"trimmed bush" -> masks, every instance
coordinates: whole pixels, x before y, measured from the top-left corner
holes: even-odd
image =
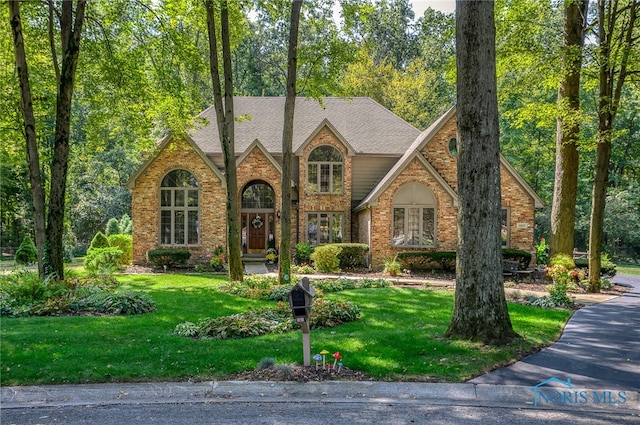
[[[102,274],[109,274],[115,271],[119,268],[119,260],[122,256],[123,252],[120,248],[112,247],[105,248],[98,248],[90,249],[84,259],[84,264],[85,268],[91,275]]]
[[[342,269],[351,269],[366,266],[366,255],[369,251],[369,247],[367,244],[357,243],[339,243],[334,245],[340,246],[341,250],[339,257],[339,267]]]
[[[105,234],[107,237],[112,235],[119,234],[123,233],[120,225],[120,221],[116,218],[110,218],[107,223],[105,230]]]
[[[30,236],[26,235],[23,239],[18,249],[15,254],[15,260],[16,264],[24,265],[31,264],[37,262],[37,250],[33,241]]]
[[[190,251],[181,249],[155,249],[147,252],[147,261],[156,269],[161,269],[165,267],[171,267],[179,265],[183,265],[190,259],[191,255]]]
[[[310,257],[314,264],[314,266],[319,272],[328,273],[336,273],[341,271],[340,266],[340,256],[342,249],[338,244],[327,244],[315,248],[314,252],[312,253]]]
[[[456,252],[442,251],[409,251],[405,252],[397,253],[397,260],[403,269],[408,269],[413,271],[428,270],[436,268],[451,272],[455,271],[456,261]]]
[[[502,249],[502,255],[503,259],[515,261],[519,262],[519,267],[522,271],[527,268],[531,262],[532,255],[525,251],[513,249],[508,249],[504,248],[506,249]]]
[[[91,251],[93,249],[110,247],[109,242],[106,236],[101,232],[97,232],[93,239],[92,240],[89,248],[87,252]]]
[[[132,235],[126,234],[113,234],[108,236],[108,241],[111,247],[119,248],[122,252],[122,254],[117,260],[117,265],[124,266],[132,264]]]
[[[610,260],[607,255],[603,255],[601,259],[601,276],[608,276],[613,277],[617,272],[617,265]],[[575,259],[575,266],[578,268],[588,269],[589,263],[588,259]]]
[[[126,234],[132,234],[132,221],[129,215],[124,213],[120,220],[119,224],[120,224],[121,233]]]

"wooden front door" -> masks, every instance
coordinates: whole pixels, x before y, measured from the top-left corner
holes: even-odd
[[[273,222],[274,214],[265,212],[248,212],[242,214],[242,235],[243,251],[249,254],[258,253],[264,253],[267,249],[269,240],[274,236]]]

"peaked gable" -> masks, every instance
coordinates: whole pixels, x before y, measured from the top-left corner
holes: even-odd
[[[187,135],[178,139],[171,136],[172,135],[167,135],[161,140],[152,156],[144,162],[130,178],[126,184],[126,187],[130,189],[134,189],[136,184],[136,180],[141,176],[158,157],[162,152],[174,142],[178,140],[182,140],[187,143],[204,163],[221,182],[222,186],[226,188],[226,181],[223,175],[208,157],[204,153],[192,139]]]
[[[251,154],[255,150],[259,150],[269,162],[276,170],[281,177],[282,173],[282,168],[281,166],[266,149],[262,143],[257,139],[256,139],[236,161],[236,167],[240,167],[243,163]],[[295,181],[291,181],[291,188],[296,187]]]
[[[325,118],[311,134],[307,138],[294,153],[294,155],[299,156],[303,155],[304,150],[309,143],[325,128],[336,136],[336,137],[344,146],[347,150],[347,154],[350,156],[354,156],[356,153],[354,149],[333,125]]]

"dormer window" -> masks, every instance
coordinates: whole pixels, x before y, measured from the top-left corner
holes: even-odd
[[[307,171],[308,192],[313,193],[342,193],[343,189],[343,159],[342,155],[335,147],[324,145],[316,148],[311,152],[308,158]]]

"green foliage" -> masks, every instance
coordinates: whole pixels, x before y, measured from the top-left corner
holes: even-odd
[[[545,238],[541,238],[539,243],[535,246],[536,250],[536,264],[539,265],[545,265],[547,264],[548,256],[548,252],[549,248],[547,243],[546,242]]]
[[[105,235],[108,236],[119,234],[123,233],[122,229],[120,225],[120,221],[116,218],[110,218],[107,223],[105,230]]]
[[[296,330],[299,326],[291,313],[289,305],[283,302],[279,302],[276,307],[266,308],[250,308],[247,312],[216,318],[205,318],[196,323],[197,332],[192,323],[182,323],[177,325],[174,332],[179,335],[200,338],[221,339],[244,338],[276,333],[282,333]],[[312,329],[334,327],[344,323],[357,320],[360,316],[360,310],[356,305],[350,302],[334,302],[320,298],[314,300],[309,320],[309,324]]]
[[[397,260],[397,256],[394,257],[386,260],[384,265],[383,274],[391,276],[397,276],[402,274],[402,269],[400,264]]]
[[[111,315],[134,315],[148,313],[155,311],[156,305],[152,299],[148,295],[141,292],[125,291],[112,293],[105,291],[101,291],[95,293],[89,297],[85,305],[87,309],[96,313]]]
[[[15,260],[16,264],[23,265],[31,264],[37,262],[37,250],[33,241],[30,236],[26,235],[23,239],[18,249],[15,254]]]
[[[601,276],[607,276],[612,277],[616,275],[617,271],[617,266],[610,258],[607,253],[603,253],[601,257]],[[589,263],[588,259],[576,259],[574,260],[576,268],[582,268],[588,270]]]
[[[391,282],[386,279],[372,279],[368,278],[360,279],[338,278],[340,279],[315,280],[311,282],[311,286],[318,291],[321,291],[325,293],[337,292],[346,290],[370,288],[383,288],[391,286]]]
[[[119,226],[122,234],[132,234],[132,221],[128,214],[123,214],[119,222]]]
[[[122,252],[122,254],[117,260],[117,265],[124,266],[132,264],[132,241],[133,243],[132,235],[128,234],[113,234],[108,236],[108,241],[111,247],[119,248]]]
[[[525,251],[513,249],[502,249],[502,255],[503,259],[515,261],[519,262],[519,269],[526,269],[529,265],[531,263],[531,259],[532,255]]]
[[[349,269],[358,268],[366,265],[366,255],[369,251],[369,247],[367,244],[355,243],[339,243],[334,245],[339,246],[341,250],[339,254],[339,267],[342,269]]]
[[[338,244],[327,244],[315,248],[314,252],[311,254],[310,259],[313,261],[315,269],[323,273],[335,273],[340,272],[340,256],[342,249]]]
[[[119,261],[124,253],[120,248],[112,247],[105,248],[96,248],[90,249],[84,259],[84,265],[87,272],[91,275],[106,274],[110,274],[119,269]]]
[[[107,248],[111,246],[110,245],[108,239],[105,235],[105,234],[101,232],[97,232],[92,240],[89,248],[87,252],[91,251],[93,249],[103,248]]]
[[[83,278],[73,277],[62,281],[48,277],[40,280],[38,274],[25,271],[21,271],[0,277],[0,315],[12,317],[35,316],[51,316],[74,315],[85,313],[96,314],[119,315],[140,314],[154,311],[156,304],[145,294],[131,291],[119,292],[114,291],[120,283],[111,276]]]
[[[185,264],[191,256],[190,251],[181,249],[155,249],[147,252],[147,261],[156,269],[161,269],[165,267],[171,267]]]
[[[305,260],[309,260],[313,250],[311,243],[307,242],[298,242],[295,246],[296,258],[298,261]]]
[[[408,269],[414,271],[427,270],[437,268],[450,272],[455,271],[456,261],[456,252],[444,251],[437,251],[433,252],[429,251],[409,251],[397,253],[397,257],[402,269]]]
[[[305,264],[301,265],[292,265],[291,268],[291,273],[298,274],[296,275],[307,274],[311,274],[315,273],[315,269],[310,265],[308,264]]]
[[[563,267],[568,270],[573,269],[576,267],[574,260],[572,257],[566,255],[560,254],[561,255],[556,255],[550,258],[549,263],[550,266],[559,266]]]

